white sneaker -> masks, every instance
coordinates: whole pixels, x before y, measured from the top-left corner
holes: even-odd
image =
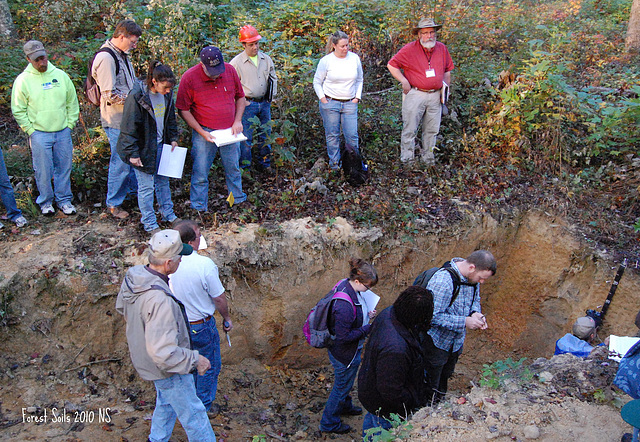
[[[55,209],[53,207],[51,203],[46,203],[41,206],[41,211],[43,215],[52,215],[55,213]]]
[[[58,206],[61,211],[66,215],[71,215],[76,213],[77,211],[74,205],[69,202],[66,202],[59,205]]]
[[[25,217],[21,215],[22,216],[20,216],[14,220],[14,222],[18,228],[24,227],[24,226],[28,224],[28,222]]]

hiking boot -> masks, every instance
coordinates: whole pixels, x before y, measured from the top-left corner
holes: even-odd
[[[351,431],[351,429],[350,425],[343,423],[341,423],[339,427],[337,429],[331,430],[324,430],[320,429],[320,431],[326,433],[345,434]]]
[[[121,220],[126,219],[129,215],[129,213],[124,210],[120,207],[116,206],[112,207],[107,208],[113,217]]]
[[[271,166],[265,166],[259,165],[255,167],[258,173],[264,176],[272,176],[275,174],[274,171]]]
[[[59,209],[66,215],[71,215],[76,213],[77,211],[74,205],[69,202],[65,202],[59,205],[58,204]]]
[[[146,232],[147,233],[152,236],[161,231],[162,230],[158,227],[156,228],[155,228],[151,230]]]
[[[213,403],[215,404],[212,404],[207,412],[208,417],[210,418],[214,418],[220,414],[222,410],[221,409],[220,405]]]
[[[246,200],[239,203],[235,203],[233,204],[233,208],[239,209],[243,209],[252,207],[252,204],[248,201],[250,200]]]
[[[176,218],[172,221],[171,222],[172,226],[174,226],[180,222],[182,221],[182,219],[178,217]]]
[[[343,410],[339,413],[340,415],[353,416],[361,415],[363,413],[363,409],[357,406],[353,406],[349,409],[345,410]]]
[[[54,214],[55,213],[55,209],[53,207],[51,203],[46,203],[41,206],[41,213],[46,216],[49,216]]]
[[[418,162],[414,159],[410,159],[412,160],[401,161],[400,165],[400,169],[406,171],[412,171],[417,169],[418,167]]]
[[[421,157],[421,161],[427,166],[434,166],[435,164],[435,157],[432,149],[427,148],[429,149],[425,149]]]
[[[28,223],[27,219],[24,216],[20,215],[20,216],[13,220],[17,227],[20,228],[26,226]]]

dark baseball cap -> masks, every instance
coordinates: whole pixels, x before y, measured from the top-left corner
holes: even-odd
[[[214,76],[221,75],[225,70],[225,66],[222,54],[219,48],[212,46],[207,46],[201,50],[200,55],[200,59],[210,76]]]

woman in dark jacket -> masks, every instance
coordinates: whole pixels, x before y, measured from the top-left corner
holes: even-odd
[[[362,347],[365,339],[370,330],[369,319],[374,317],[376,312],[372,307],[370,311],[360,293],[366,291],[377,284],[378,278],[375,268],[370,264],[360,259],[350,259],[350,277],[338,283],[336,291],[345,292],[351,299],[352,303],[342,299],[336,299],[333,303],[331,313],[329,317],[329,329],[335,337],[334,343],[328,350],[330,360],[334,368],[334,384],[323,413],[320,424],[320,431],[324,432],[341,434],[349,432],[351,427],[341,421],[340,415],[358,415],[362,413],[362,409],[352,404],[350,393],[357,375]]]
[[[153,205],[154,187],[158,204],[163,221],[174,222],[178,219],[174,212],[168,177],[156,174],[161,155],[163,144],[171,144],[173,150],[177,145],[178,134],[172,92],[176,79],[170,67],[157,61],[151,61],[146,83],[136,82],[125,102],[120,134],[117,145],[117,151],[124,162],[133,165],[138,183],[138,202],[141,213],[141,221],[146,232],[153,232],[159,229]]]

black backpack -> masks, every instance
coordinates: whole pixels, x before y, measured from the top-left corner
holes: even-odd
[[[100,105],[100,100],[101,92],[99,87],[92,75],[92,68],[96,55],[101,52],[108,52],[113,57],[115,64],[116,76],[119,74],[120,64],[115,52],[110,48],[106,47],[101,47],[94,55],[90,61],[88,67],[88,73],[85,80],[84,89],[85,96],[88,102],[93,105],[99,107]]]
[[[447,270],[451,277],[454,289],[451,299],[449,303],[449,307],[453,304],[459,293],[460,287],[461,285],[471,286],[475,288],[477,284],[466,283],[461,281],[457,272],[453,268],[450,261],[446,261],[441,267],[434,267],[424,271],[418,275],[414,281],[413,285],[420,286],[424,288],[427,288],[428,283],[432,277],[438,270],[443,269]],[[474,298],[475,296],[475,289],[474,291]]]
[[[342,168],[346,179],[352,186],[356,187],[361,185],[368,181],[369,177],[369,173],[367,165],[363,161],[362,156],[355,149],[348,147],[342,147],[341,152]]]

